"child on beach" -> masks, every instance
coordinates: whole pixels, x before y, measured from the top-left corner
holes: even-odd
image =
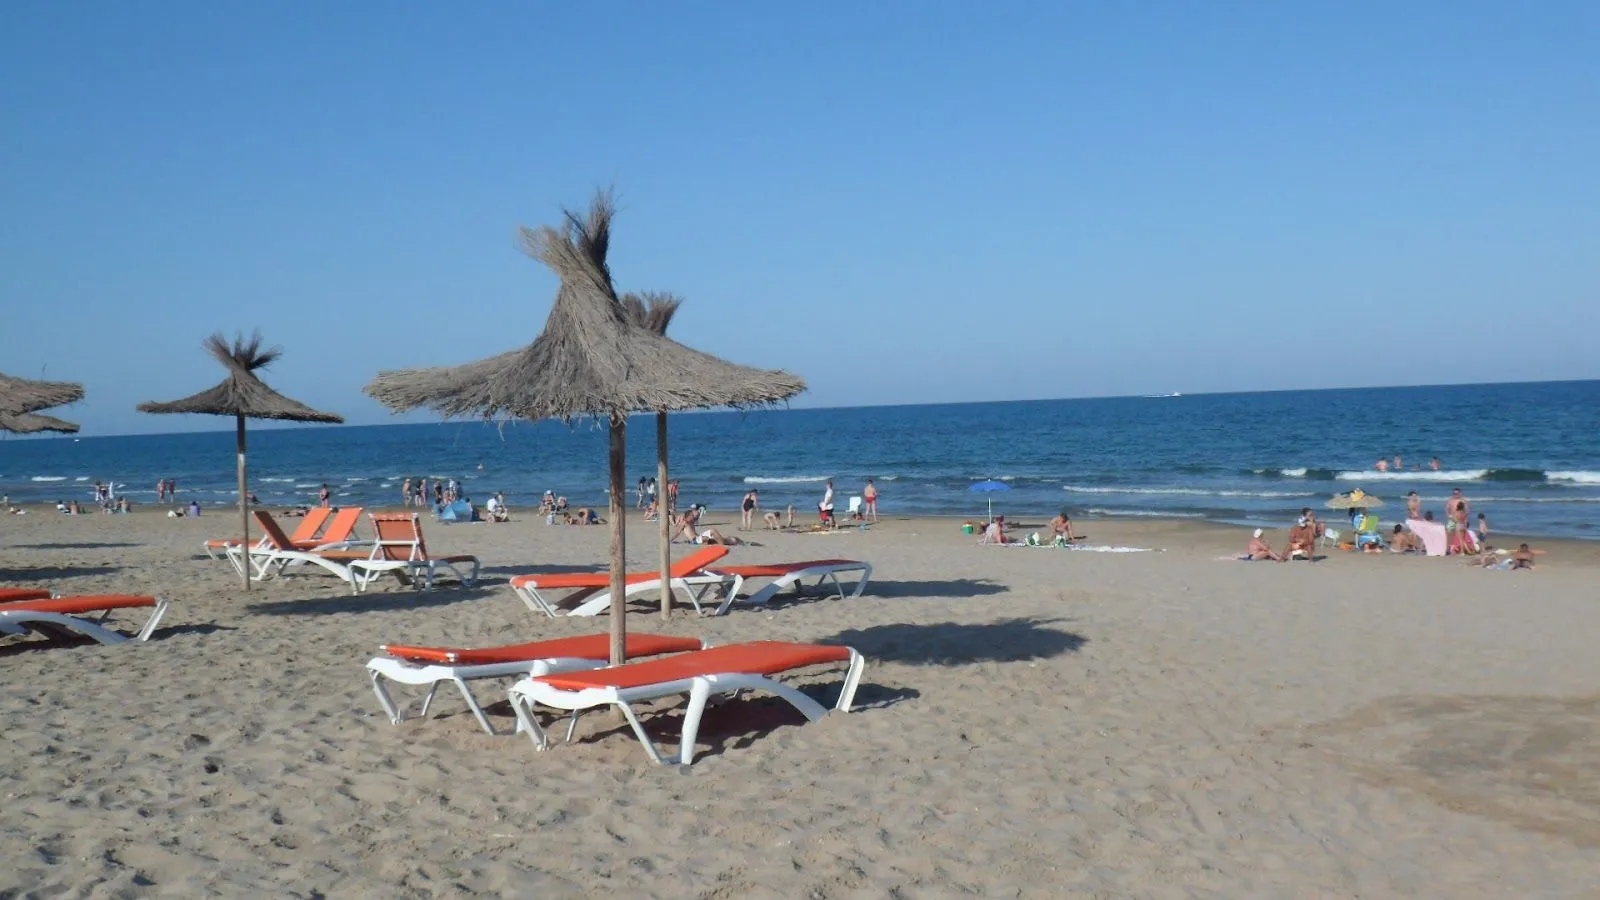
[[[1478,541],[1483,550],[1487,551],[1492,549],[1489,543],[1490,528],[1484,513],[1477,514],[1477,523]]]

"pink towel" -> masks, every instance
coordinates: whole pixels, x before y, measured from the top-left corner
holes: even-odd
[[[1446,556],[1447,542],[1446,530],[1442,523],[1432,522],[1421,519],[1409,519],[1406,523],[1407,527],[1422,540],[1427,556]]]

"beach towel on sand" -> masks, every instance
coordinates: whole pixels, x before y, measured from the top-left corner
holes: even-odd
[[[1447,541],[1446,530],[1442,524],[1421,519],[1408,519],[1405,526],[1421,539],[1427,556],[1446,556]]]

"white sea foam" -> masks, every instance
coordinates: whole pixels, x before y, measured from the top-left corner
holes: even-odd
[[[261,482],[276,483],[293,483],[298,480],[296,477],[263,477],[263,478],[256,479]]]
[[[89,476],[79,476],[74,478],[74,482],[84,482],[89,480]]]
[[[762,476],[746,476],[742,479],[745,484],[779,484],[802,483],[820,483],[830,480],[833,476],[823,475],[804,475],[802,476],[776,476],[772,477]]]
[[[1087,510],[1088,514],[1112,517],[1167,518],[1199,519],[1205,517],[1203,513],[1185,512],[1172,512],[1155,510],[1133,509],[1107,509],[1095,507]]]
[[[1297,468],[1286,468],[1280,470],[1280,474],[1284,477],[1304,478],[1307,473],[1307,468],[1303,467]]]
[[[320,489],[321,485],[320,483],[297,483],[292,486],[297,489]]]
[[[1187,496],[1232,497],[1271,499],[1311,497],[1319,495],[1313,492],[1295,491],[1253,491],[1231,490],[1211,490],[1192,488],[1147,488],[1125,487],[1088,487],[1067,485],[1062,488],[1068,492],[1094,494],[1121,494]]]
[[[59,482],[67,480],[67,476],[33,476],[29,481],[36,482]]]
[[[1572,471],[1545,471],[1545,476],[1548,481],[1588,485],[1600,485],[1600,472],[1577,470]]]
[[[1488,474],[1489,470],[1485,469],[1467,470],[1379,471],[1374,470],[1342,471],[1336,474],[1337,480],[1354,481],[1414,481],[1437,482],[1462,482],[1483,480]]]

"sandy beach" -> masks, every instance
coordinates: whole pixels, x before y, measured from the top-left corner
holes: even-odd
[[[897,519],[831,534],[755,533],[737,563],[842,557],[871,560],[877,572],[862,598],[806,597],[710,619],[681,612],[666,623],[640,603],[628,627],[728,642],[766,638],[851,644],[869,659],[856,710],[811,724],[771,699],[743,699],[710,710],[692,768],[655,767],[619,721],[591,715],[572,744],[538,753],[523,736],[484,734],[456,697],[442,691],[429,718],[391,726],[373,697],[362,666],[383,642],[479,646],[604,631],[608,620],[534,617],[505,584],[509,574],[598,565],[606,558],[606,528],[551,527],[527,514],[506,525],[425,525],[433,553],[476,553],[486,566],[482,585],[420,593],[387,582],[360,597],[324,574],[291,575],[242,591],[230,566],[197,553],[202,539],[235,534],[237,516],[64,516],[38,509],[0,525],[0,584],[82,593],[155,593],[173,608],[148,644],[69,646],[35,637],[0,639],[8,752],[0,763],[0,894],[8,896],[580,896],[616,893],[656,897],[1582,897],[1600,892],[1600,611],[1595,601],[1600,544],[1547,541],[1535,572],[1484,571],[1447,559],[1333,553],[1316,565],[1219,561],[1245,547],[1247,531],[1190,522],[1079,522],[1090,543],[1148,547],[1161,552],[1115,554],[980,546],[951,519]],[[630,521],[629,559],[642,569],[655,559],[654,525]],[[508,732],[514,721],[498,687],[484,685],[495,723]],[[659,736],[675,735],[675,702],[655,719]],[[824,671],[802,679],[825,696],[839,676]],[[707,522],[733,533],[738,514],[714,510]]]

